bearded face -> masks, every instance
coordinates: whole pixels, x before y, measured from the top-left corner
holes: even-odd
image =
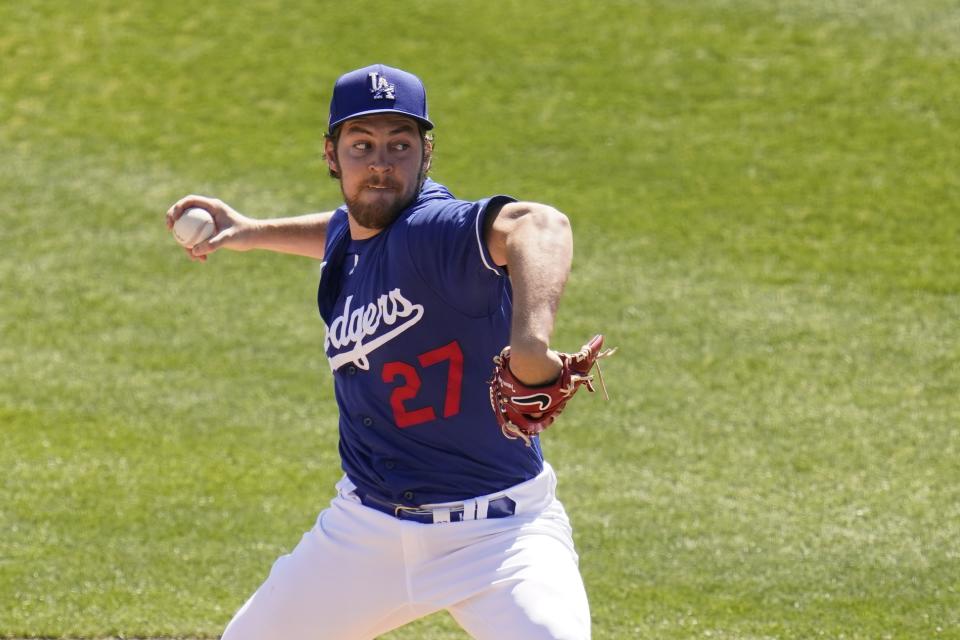
[[[393,114],[381,114],[351,120],[344,123],[335,147],[332,141],[327,141],[327,160],[331,169],[339,175],[345,203],[352,221],[362,229],[356,230],[366,238],[374,235],[394,221],[401,211],[414,199],[422,184],[429,158],[423,137],[415,121],[410,118]],[[351,231],[356,239],[355,225],[351,225]]]
[[[403,209],[412,201],[416,194],[417,183],[412,183],[406,186],[396,180],[386,177],[381,180],[372,180],[358,185],[352,193],[348,193],[341,182],[345,202],[349,213],[360,226],[373,230],[380,230],[392,223]]]

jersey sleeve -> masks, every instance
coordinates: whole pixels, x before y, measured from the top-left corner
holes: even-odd
[[[491,314],[498,305],[503,289],[509,286],[506,270],[495,263],[490,255],[484,236],[484,225],[487,215],[516,199],[501,195],[473,202],[450,200],[439,202],[409,218],[407,236],[410,256],[420,275],[435,292],[449,304],[467,315],[475,317]]]

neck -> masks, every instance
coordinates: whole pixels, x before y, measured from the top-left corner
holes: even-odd
[[[363,240],[371,238],[377,235],[383,231],[383,228],[374,229],[363,226],[355,220],[353,216],[348,214],[348,219],[350,235],[353,240]]]

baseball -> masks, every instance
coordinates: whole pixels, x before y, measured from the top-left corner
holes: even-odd
[[[185,248],[189,249],[212,236],[215,231],[214,221],[209,212],[202,208],[194,207],[186,211],[175,223],[173,227],[173,233],[177,241]]]

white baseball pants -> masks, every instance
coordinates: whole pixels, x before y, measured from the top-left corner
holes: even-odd
[[[463,629],[478,640],[589,640],[590,614],[567,515],[555,496],[556,476],[547,464],[543,472],[535,478],[503,492],[516,502],[516,512],[512,517],[427,524],[400,520],[360,504],[347,477],[337,484],[338,495],[292,552],[278,559],[265,582],[232,619],[222,640],[369,640],[423,616],[446,609]]]

